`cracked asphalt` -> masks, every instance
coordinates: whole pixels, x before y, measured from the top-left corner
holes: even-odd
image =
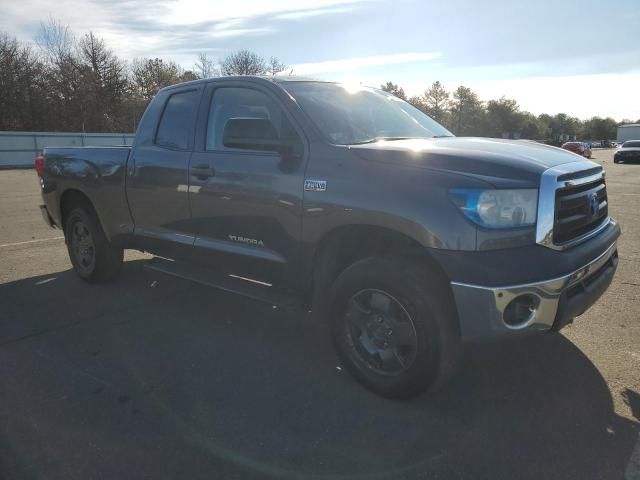
[[[606,166],[611,212],[622,225],[619,270],[610,289],[591,310],[561,332],[505,343],[476,346],[467,350],[463,371],[444,391],[403,402],[382,399],[363,389],[341,369],[324,327],[306,313],[276,307],[162,275],[144,268],[149,256],[128,251],[122,278],[108,285],[87,285],[73,275],[60,231],[47,228],[40,215],[38,183],[33,170],[0,170],[0,479],[82,479],[263,478],[370,479],[389,478],[468,479],[639,479],[640,466],[640,165],[613,165],[611,150],[594,150],[594,159]]]

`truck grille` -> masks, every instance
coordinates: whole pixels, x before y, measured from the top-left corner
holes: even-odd
[[[571,185],[571,182],[567,182],[568,186],[556,189],[555,197],[555,209],[553,233],[553,244],[560,245],[568,243],[596,229],[608,219],[608,208],[606,186],[603,174],[594,176],[584,183],[578,177],[575,185]]]

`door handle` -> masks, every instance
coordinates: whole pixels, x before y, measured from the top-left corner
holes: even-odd
[[[207,164],[201,164],[196,166],[192,167],[193,173],[192,173],[197,179],[202,180],[206,180],[211,177],[215,176],[215,170]]]

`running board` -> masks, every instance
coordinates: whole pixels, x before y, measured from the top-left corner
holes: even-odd
[[[194,282],[228,292],[237,294],[270,304],[290,308],[300,308],[303,304],[292,295],[288,295],[277,291],[268,283],[232,274],[222,274],[209,270],[177,261],[155,257],[144,267],[151,270]]]

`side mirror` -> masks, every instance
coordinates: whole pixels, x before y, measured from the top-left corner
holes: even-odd
[[[223,146],[231,148],[282,152],[282,146],[277,131],[270,120],[257,118],[231,118],[225,124],[223,134]]]

